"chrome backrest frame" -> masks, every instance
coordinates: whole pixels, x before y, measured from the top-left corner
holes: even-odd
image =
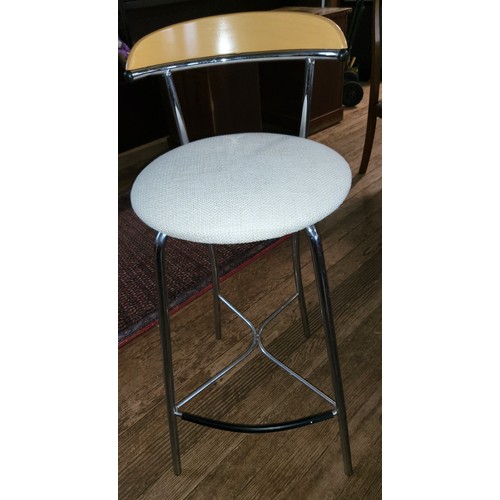
[[[232,64],[248,62],[269,62],[281,60],[305,60],[309,58],[346,61],[349,53],[348,49],[339,49],[337,50],[318,50],[296,51],[262,52],[230,55],[226,55],[219,57],[176,62],[164,65],[158,65],[136,70],[125,70],[125,77],[132,81],[149,76],[165,74],[167,71],[174,72],[192,69],[200,67],[208,67],[226,64]]]
[[[185,122],[173,79],[173,73],[198,68],[204,68],[230,64],[238,64],[251,62],[256,63],[263,62],[305,60],[305,76],[299,137],[307,138],[314,73],[315,60],[328,60],[345,61],[349,53],[348,48],[334,50],[317,50],[295,51],[264,52],[241,54],[232,54],[219,57],[176,62],[164,65],[153,66],[136,70],[125,70],[125,77],[132,81],[154,75],[162,75],[166,82],[170,101],[174,114],[174,118],[182,146],[189,141]]]

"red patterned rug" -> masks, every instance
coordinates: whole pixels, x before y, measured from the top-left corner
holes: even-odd
[[[128,197],[119,200],[118,283],[119,298],[118,303],[118,312],[119,348],[156,325],[158,321],[154,255],[154,244],[156,233],[139,220],[130,207]],[[170,310],[173,313],[211,288],[211,276],[208,246],[170,238],[167,243],[166,250],[167,281]],[[217,245],[217,254],[219,262],[221,279],[225,279],[235,272],[278,244],[286,238],[242,245]]]

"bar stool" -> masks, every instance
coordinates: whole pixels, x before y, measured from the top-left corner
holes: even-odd
[[[345,60],[347,53],[345,37],[337,25],[324,17],[296,12],[270,11],[231,14],[198,19],[163,28],[144,37],[133,47],[127,61],[126,74],[131,80],[161,74],[165,81],[182,145],[158,157],[138,175],[131,192],[132,207],[142,221],[158,232],[155,244],[160,324],[167,409],[174,473],[179,476],[181,471],[177,418],[207,426],[230,431],[253,433],[288,430],[338,417],[345,474],[351,475],[352,469],[346,411],[322,244],[315,224],[335,211],[347,196],[351,185],[351,171],[346,161],[332,149],[306,138],[315,63],[317,59]],[[278,60],[305,60],[305,79],[299,137],[261,132],[223,135],[189,142],[185,123],[173,79],[173,73],[199,67]],[[169,237],[207,244],[211,254],[216,338],[221,338],[220,305],[224,304],[247,324],[252,334],[250,346],[245,352],[212,378],[178,402],[175,397],[171,341],[165,280],[164,244]],[[244,360],[256,349],[331,405],[328,411],[281,423],[250,425],[218,421],[183,411],[184,405]],[[215,244],[247,243],[278,238],[293,233],[293,258],[296,293],[289,298],[257,328],[220,293]],[[310,244],[317,285],[335,401],[268,352],[262,341],[263,329],[282,311],[296,300],[299,304],[305,335],[310,336],[303,292],[298,248],[299,234],[303,229],[307,234]]]

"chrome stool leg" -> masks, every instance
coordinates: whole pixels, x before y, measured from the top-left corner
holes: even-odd
[[[315,226],[310,226],[305,230],[308,235],[311,247],[312,258],[318,287],[320,307],[324,326],[328,356],[332,377],[332,381],[337,407],[337,414],[339,421],[339,429],[344,465],[344,471],[347,476],[352,475],[352,466],[346,410],[343,391],[336,339],[328,285],[327,274],[321,240]]]
[[[300,256],[300,233],[297,232],[293,234],[292,246],[294,273],[296,287],[296,291],[298,295],[300,310],[304,333],[306,338],[310,337],[310,332],[303,287],[301,271]]]
[[[212,273],[213,294],[214,310],[214,317],[215,335],[216,339],[221,339],[221,327],[220,306],[220,302],[219,298],[220,294],[219,283],[219,271],[217,262],[215,245],[209,244]]]
[[[170,440],[174,473],[180,475],[181,471],[179,443],[175,410],[175,400],[172,355],[169,320],[168,315],[168,303],[165,278],[164,249],[167,238],[166,234],[158,233],[155,242],[155,251],[159,308],[159,322],[163,359],[164,379]]]

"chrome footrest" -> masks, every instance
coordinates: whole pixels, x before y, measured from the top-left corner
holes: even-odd
[[[229,423],[211,419],[188,413],[182,412],[179,416],[184,420],[202,425],[227,431],[243,433],[263,433],[276,432],[294,429],[320,422],[333,418],[337,412],[329,411],[324,412],[296,420],[273,424],[260,424],[256,425]]]

